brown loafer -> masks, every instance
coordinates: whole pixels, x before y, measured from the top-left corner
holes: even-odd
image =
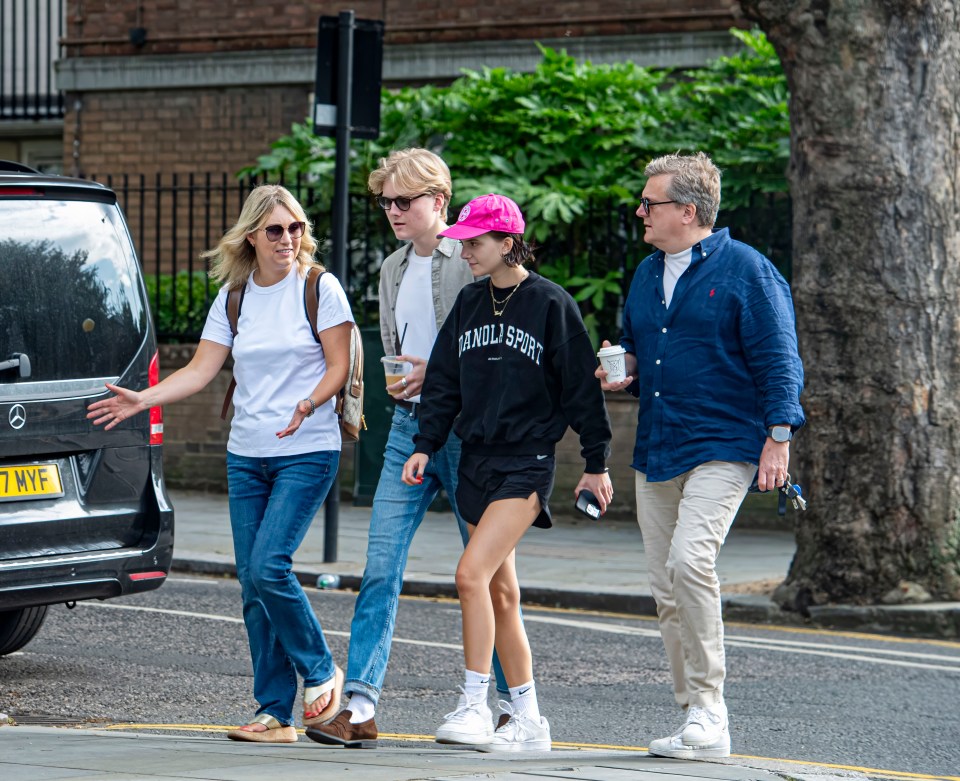
[[[342,746],[346,748],[376,748],[378,744],[378,732],[374,718],[356,724],[350,723],[351,710],[344,710],[334,719],[326,724],[308,727],[305,732],[308,738],[322,744]]]

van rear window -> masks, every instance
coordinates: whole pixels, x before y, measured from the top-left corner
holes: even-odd
[[[147,334],[147,315],[134,254],[120,211],[115,205],[73,200],[3,200],[0,209],[0,364],[19,352],[28,357],[32,376],[22,379],[17,368],[0,371],[0,385],[119,376],[132,360]]]

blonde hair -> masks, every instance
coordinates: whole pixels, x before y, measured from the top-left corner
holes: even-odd
[[[311,225],[301,205],[284,186],[264,184],[257,187],[246,198],[239,217],[233,227],[226,231],[216,247],[201,253],[201,257],[211,261],[210,276],[229,290],[242,287],[256,268],[256,250],[247,239],[249,235],[264,227],[276,206],[284,206],[297,220],[305,223],[304,232],[300,240],[300,249],[296,258],[300,275],[304,276],[311,265],[319,265],[313,258],[317,245],[312,233]]]
[[[376,195],[381,195],[386,181],[391,180],[399,195],[410,197],[426,193],[443,195],[443,204],[439,217],[445,222],[447,218],[447,211],[452,195],[452,185],[450,173],[447,165],[438,155],[426,149],[420,148],[409,148],[392,152],[388,157],[380,159],[378,168],[371,172],[368,179],[368,189]]]
[[[688,156],[673,154],[660,157],[653,160],[646,166],[644,173],[647,178],[660,175],[671,175],[672,179],[666,190],[667,197],[681,204],[693,204],[696,208],[698,224],[703,227],[712,227],[716,221],[721,197],[721,171],[704,152]]]

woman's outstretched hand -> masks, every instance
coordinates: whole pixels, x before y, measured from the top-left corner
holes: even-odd
[[[303,421],[311,411],[311,405],[309,401],[305,399],[297,402],[293,415],[289,424],[282,430],[276,433],[277,438],[282,438],[293,435],[299,428]]]
[[[143,402],[141,393],[108,383],[105,386],[116,395],[109,398],[96,401],[88,406],[87,418],[92,420],[94,425],[100,425],[106,423],[105,430],[110,430],[121,422],[147,409],[149,405]]]

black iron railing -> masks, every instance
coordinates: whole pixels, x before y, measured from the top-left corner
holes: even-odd
[[[217,285],[209,279],[209,266],[200,256],[204,250],[214,247],[227,229],[233,225],[249,192],[260,182],[254,179],[241,179],[226,174],[178,175],[89,177],[113,188],[124,211],[144,273],[159,338],[163,341],[192,341],[199,337],[209,305],[217,292]],[[359,322],[364,323],[376,318],[378,291],[378,269],[384,257],[398,246],[381,214],[368,195],[352,195],[347,289]],[[318,261],[331,252],[329,208],[323,208],[329,194],[321,186],[303,180],[284,183],[299,199],[310,216],[319,247]]]
[[[65,31],[66,0],[0,0],[0,121],[62,118],[64,114],[63,95],[55,86],[54,63],[60,56],[60,41]]]
[[[195,341],[201,333],[208,308],[218,290],[200,253],[214,246],[237,218],[247,195],[261,181],[225,175],[173,175],[107,177],[100,180],[118,193],[146,278],[151,307],[161,341]],[[643,228],[632,207],[604,202],[590,203],[585,218],[547,238],[536,251],[536,266],[574,293],[584,289],[583,278],[599,279],[614,274],[616,292],[604,294],[598,306],[591,296],[580,303],[592,332],[614,334],[619,326],[619,315],[634,269],[652,249],[643,242]],[[398,246],[384,216],[369,194],[351,194],[348,256],[349,270],[346,285],[358,322],[365,324],[377,321],[379,268],[384,258]],[[721,224],[730,226],[732,234],[768,255],[789,278],[790,206],[787,197],[759,194],[749,208],[722,214]],[[302,203],[313,223],[321,263],[330,250],[329,182],[323,185],[300,178],[284,183]],[[450,212],[456,214],[459,203]]]

